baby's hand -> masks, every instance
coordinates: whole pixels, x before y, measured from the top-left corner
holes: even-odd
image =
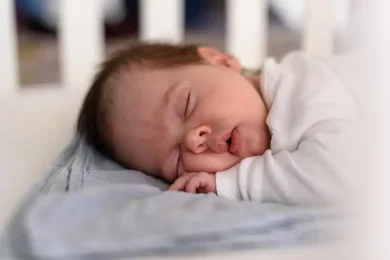
[[[216,178],[215,174],[211,174],[206,172],[194,172],[192,173],[187,173],[178,178],[167,190],[174,191],[184,191],[190,193],[209,193],[211,192],[217,194],[216,187]]]

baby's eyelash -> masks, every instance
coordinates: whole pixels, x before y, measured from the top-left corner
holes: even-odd
[[[184,113],[184,118],[186,118],[187,114],[188,107],[190,102],[191,92],[191,90],[188,94],[185,108]]]

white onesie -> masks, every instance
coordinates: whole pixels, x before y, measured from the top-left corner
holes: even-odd
[[[357,135],[355,130],[358,126],[359,119],[357,107],[354,99],[335,74],[331,72],[326,64],[320,60],[303,53],[297,52],[286,55],[279,64],[273,59],[267,59],[262,69],[260,88],[269,111],[266,121],[272,135],[270,147],[263,155],[245,158],[237,165],[227,170],[216,173],[217,195],[233,199],[290,204],[313,205],[338,201],[348,192],[348,183],[355,173],[354,161],[357,159],[354,154]]]

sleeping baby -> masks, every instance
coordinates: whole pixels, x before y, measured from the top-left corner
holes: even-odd
[[[331,70],[319,59],[304,53],[296,52],[288,54],[279,62],[272,58],[266,59],[261,69],[256,72],[245,71],[235,57],[215,49],[203,46],[158,44],[140,44],[120,51],[104,62],[85,98],[78,120],[77,132],[89,144],[101,153],[127,168],[138,170],[171,183],[169,190],[193,193],[213,193],[231,199],[291,204],[310,205],[336,202],[348,192],[348,180],[352,174],[355,159],[353,155],[354,132],[358,121],[358,111],[353,97]]]

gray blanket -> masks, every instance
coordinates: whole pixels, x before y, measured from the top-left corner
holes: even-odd
[[[43,180],[33,187],[2,235],[0,246],[0,256],[9,258],[48,259],[109,259],[148,256],[162,254],[173,254],[193,252],[223,251],[251,247],[269,248],[298,245],[338,238],[338,233],[345,228],[346,216],[335,210],[322,208],[306,208],[282,205],[232,201],[212,194],[189,194],[181,192],[166,192],[167,184],[139,172],[127,170],[112,162],[103,158],[79,140],[75,140],[59,157]]]

